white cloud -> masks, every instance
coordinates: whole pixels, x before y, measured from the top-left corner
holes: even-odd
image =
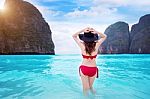
[[[92,5],[93,3],[95,7],[95,5],[100,5],[104,6],[111,7],[126,6],[135,6],[133,7],[138,6],[149,6],[150,4],[150,0],[93,0]]]
[[[50,9],[49,7],[45,6],[35,5],[43,15],[47,15],[56,16],[61,14],[61,11],[55,11]]]
[[[65,14],[64,13],[64,12],[56,10],[57,9],[56,6],[49,6],[41,5],[40,2],[41,4],[41,0],[24,0],[28,2],[29,2],[35,6],[42,14],[43,16],[47,21],[55,19],[57,16]],[[48,2],[53,1],[57,1],[55,0],[46,0],[42,1],[42,2],[46,2],[47,1]]]
[[[99,16],[112,14],[112,13],[117,11],[117,9],[113,8],[114,9],[103,8],[99,6],[97,7],[91,7],[91,9],[89,10],[85,10],[81,11],[78,9],[77,9],[73,12],[67,13],[66,16],[71,17],[98,17]]]
[[[130,21],[130,17],[139,17],[134,15],[134,13],[140,12],[144,12],[142,14],[149,12],[150,8],[149,6],[150,4],[150,0],[118,0],[93,0],[83,1],[77,0],[78,2],[78,8],[71,12],[68,12],[65,16],[66,18],[76,20],[80,20],[80,22],[84,22],[89,21],[95,23],[95,22],[104,23],[113,23],[117,21]],[[84,5],[90,7],[87,9],[83,10],[77,9],[82,5]],[[123,13],[125,12],[120,12],[124,10],[122,10],[118,9],[121,7],[125,7],[123,8],[126,9],[126,13],[124,15]],[[131,14],[128,14],[128,10],[132,10],[135,11]],[[84,3],[90,2],[87,5]]]
[[[96,5],[100,5],[108,7],[115,7],[122,6],[126,5],[127,0],[93,0],[93,4]]]
[[[60,0],[41,0],[44,2],[49,2],[58,1]]]
[[[1,0],[0,3],[0,9],[3,9],[4,5],[4,1],[6,0]]]
[[[72,20],[72,19],[77,21],[79,20],[81,22],[85,22],[90,23],[88,22],[92,23],[90,22],[95,23],[101,23],[105,24],[106,23],[108,24],[113,23],[120,20],[122,20],[126,17],[124,15],[117,13],[117,8],[111,8],[100,6],[93,6],[92,8],[91,6],[89,10],[82,10],[76,9],[75,11],[67,13],[65,16],[67,18],[71,20]]]
[[[34,3],[41,2],[41,0],[23,0],[26,1]],[[59,0],[42,0],[42,2],[48,2],[57,1]]]
[[[56,10],[54,10],[58,8],[51,8],[51,5],[50,7],[42,5],[40,5],[41,0],[26,0],[36,5],[36,6],[40,11],[46,19],[50,20],[56,19],[57,16],[61,16],[62,17],[58,17],[62,20],[73,21],[71,22],[76,21],[82,23],[86,22],[87,23],[100,23],[109,24],[113,23],[117,21],[128,21],[128,19],[134,18],[134,15],[132,14],[123,14],[123,11],[121,14],[118,7],[126,7],[123,9],[127,9],[126,12],[129,10],[131,11],[131,10],[135,11],[133,13],[142,11],[143,12],[142,14],[149,12],[150,9],[149,4],[150,6],[150,0],[141,0],[143,1],[137,0],[101,0],[76,0],[76,2],[74,1],[78,6],[74,11],[70,12],[65,12]],[[47,2],[58,1],[60,0],[44,0],[41,2]],[[82,10],[80,10],[80,8],[81,6],[85,6],[89,8]],[[137,17],[141,16],[140,14],[139,16],[135,16]]]
[[[123,5],[124,5],[124,1],[118,2],[121,0],[94,0],[88,1],[90,2],[86,5],[87,1],[82,1],[76,0],[80,3],[78,3],[78,8],[71,12],[69,12],[65,15],[66,19],[75,20],[79,22],[85,22],[89,23],[89,22],[105,24],[107,23],[108,24],[125,19],[126,16],[122,14],[118,13],[118,8],[116,7]],[[90,7],[89,8],[84,10],[77,9],[79,8],[81,8],[79,7],[84,5]]]
[[[130,7],[134,9],[134,10],[141,11],[149,11],[150,9],[149,5],[150,7],[150,0],[93,0],[92,5],[93,3],[95,7],[95,5],[100,5],[106,7],[116,7],[114,8],[119,7],[127,7],[127,10],[129,6]]]
[[[138,6],[149,6],[150,4],[150,0],[133,0],[135,1],[131,0],[127,0],[127,5]]]

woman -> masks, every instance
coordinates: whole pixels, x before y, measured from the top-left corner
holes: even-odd
[[[79,68],[79,73],[81,77],[83,87],[83,91],[84,95],[87,95],[87,93],[89,90],[94,94],[95,94],[95,90],[93,88],[93,86],[92,86],[96,77],[98,78],[98,68],[96,66],[96,58],[98,51],[99,47],[103,42],[106,38],[107,36],[104,34],[93,29],[93,28],[88,27],[86,28],[82,30],[81,30],[73,35],[74,40],[75,40],[79,47],[80,47],[83,58],[83,60],[81,66]],[[84,34],[79,34],[83,32],[84,32]],[[99,40],[99,36],[101,37]]]

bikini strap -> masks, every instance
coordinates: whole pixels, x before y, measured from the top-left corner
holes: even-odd
[[[87,56],[83,54],[82,53],[83,58],[89,59],[88,58],[92,59],[97,57],[97,54],[93,56]]]
[[[97,79],[98,77],[98,67],[97,69]]]
[[[81,77],[80,70],[81,66],[80,68],[79,66],[79,74]]]

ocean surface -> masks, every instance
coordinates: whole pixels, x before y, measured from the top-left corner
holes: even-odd
[[[95,96],[91,94],[85,98],[82,94],[82,89],[81,82],[78,71],[78,68],[81,63],[82,57],[78,55],[0,55],[0,99],[83,99],[123,99],[150,99],[150,54],[136,54],[102,55],[98,55],[97,60],[97,65],[99,69],[99,78],[95,80],[94,84],[94,88],[95,88],[97,92]]]

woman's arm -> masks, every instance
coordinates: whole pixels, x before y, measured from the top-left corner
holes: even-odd
[[[84,29],[81,30],[72,35],[73,38],[77,38],[80,33],[84,32]]]
[[[98,41],[96,45],[98,49],[100,45],[106,40],[107,36],[106,34],[99,32],[93,29],[93,32],[91,33],[97,34],[101,37]]]
[[[84,47],[83,43],[81,43],[79,38],[78,37],[79,34],[85,31],[85,29],[83,29],[79,31],[72,35],[73,38],[78,45],[81,49]],[[87,29],[87,28],[86,27],[86,29]]]

